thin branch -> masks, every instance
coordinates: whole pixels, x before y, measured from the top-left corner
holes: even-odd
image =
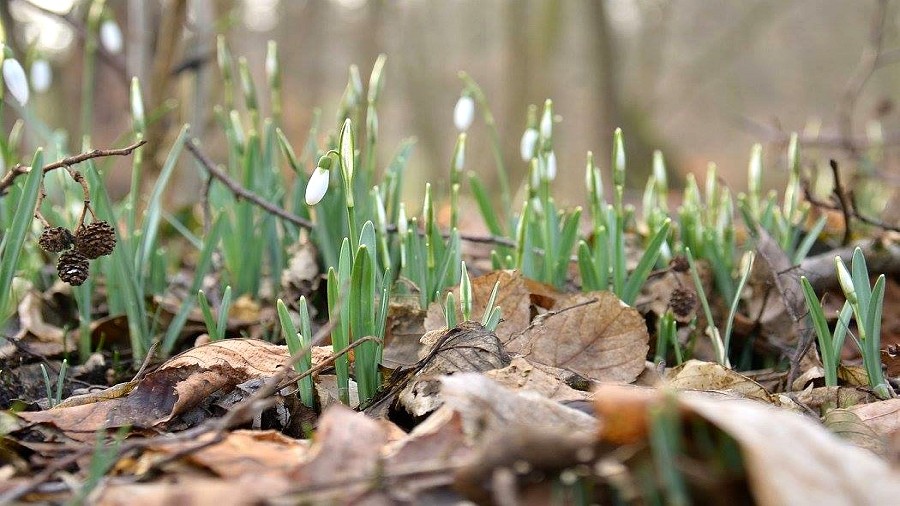
[[[848,195],[843,186],[838,165],[836,160],[830,159],[829,164],[833,175],[834,187],[834,193],[839,203],[844,219],[844,233],[842,241],[843,246],[849,245],[852,233],[851,222],[852,222],[851,215],[853,211],[849,202]]]
[[[144,145],[147,141],[141,140],[124,148],[118,149],[98,149],[65,158],[53,163],[43,166],[41,169],[44,174],[50,171],[61,168],[67,168],[91,159],[104,157],[117,156],[130,156],[134,150]],[[6,192],[14,183],[15,179],[19,176],[30,173],[31,167],[18,164],[8,171],[0,180],[0,196],[4,196]]]
[[[192,138],[186,143],[186,147],[202,166],[206,169],[210,176],[220,181],[238,198],[247,200],[266,211],[287,221],[301,228],[310,229],[314,228],[314,224],[310,221],[294,214],[265,200],[244,187],[221,169],[204,153],[200,149],[198,139]]]

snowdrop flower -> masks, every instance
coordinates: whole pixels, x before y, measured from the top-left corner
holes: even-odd
[[[857,292],[856,292],[852,277],[846,266],[840,256],[835,256],[834,261],[838,280],[848,302],[855,305],[858,300]]]
[[[330,171],[321,167],[316,167],[308,182],[305,194],[305,200],[308,206],[312,206],[318,204],[324,196],[328,188],[330,179]]]
[[[462,172],[465,162],[466,138],[466,133],[459,133],[458,139],[454,155],[453,167],[454,171],[458,172]]]
[[[539,137],[539,133],[537,129],[533,128],[527,128],[523,134],[520,144],[520,153],[523,160],[527,162],[533,158],[536,144]]]
[[[540,121],[540,135],[545,139],[551,138],[552,134],[553,121],[552,114],[552,101],[548,99],[546,102]]]
[[[48,61],[44,59],[38,59],[33,62],[30,71],[30,79],[32,88],[38,93],[42,93],[49,89],[52,82],[52,69]]]
[[[29,91],[28,82],[23,68],[19,62],[13,58],[8,57],[3,60],[2,67],[2,73],[5,83],[13,97],[20,105],[24,106],[27,102],[29,98]]]
[[[545,162],[545,169],[543,175],[547,181],[552,181],[555,179],[557,170],[557,162],[555,152],[551,151],[546,155]]]
[[[103,21],[100,27],[100,41],[104,48],[111,53],[117,54],[120,53],[123,47],[123,36],[120,28],[116,22],[112,19],[108,19]]]
[[[474,120],[475,104],[474,99],[470,96],[465,94],[460,97],[455,106],[454,111],[454,124],[459,131],[465,131],[470,127]]]

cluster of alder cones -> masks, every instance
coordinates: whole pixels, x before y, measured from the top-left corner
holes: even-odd
[[[112,253],[116,244],[115,230],[107,221],[95,221],[91,223],[79,225],[74,234],[68,229],[64,227],[46,227],[41,234],[39,241],[40,247],[50,253],[61,253],[57,265],[57,271],[61,280],[74,286],[82,285],[89,276],[89,260]]]

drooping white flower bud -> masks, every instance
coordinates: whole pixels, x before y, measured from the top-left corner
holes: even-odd
[[[553,181],[555,179],[557,171],[557,162],[556,157],[554,151],[550,151],[546,156],[545,163],[544,177],[549,181]]]
[[[473,123],[475,110],[475,102],[472,97],[464,94],[460,97],[455,106],[454,111],[454,123],[457,129],[462,132],[466,131],[471,125]]]
[[[305,194],[305,200],[308,206],[313,206],[319,203],[324,196],[328,188],[330,179],[330,171],[321,167],[316,167],[308,182]]]
[[[520,153],[523,160],[527,162],[533,158],[536,144],[539,137],[539,132],[534,128],[527,128],[523,134],[520,144]]]
[[[835,256],[834,261],[836,269],[837,278],[847,300],[852,305],[857,304],[858,298],[851,274],[842,260],[840,256]]]
[[[30,75],[31,87],[38,93],[42,93],[49,89],[52,82],[52,69],[48,61],[42,58],[34,61],[32,64],[30,71]]]
[[[111,53],[116,54],[121,53],[123,46],[123,36],[119,25],[112,19],[108,19],[103,21],[100,27],[99,34],[101,43],[105,49]]]
[[[16,102],[23,106],[28,102],[29,96],[29,88],[27,79],[23,68],[17,60],[10,57],[3,59],[2,68],[2,74],[5,83]]]
[[[548,99],[545,103],[544,109],[541,117],[539,126],[541,138],[550,139],[552,135],[553,122],[552,101]]]

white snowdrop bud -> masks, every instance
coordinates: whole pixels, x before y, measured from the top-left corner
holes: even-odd
[[[546,155],[544,176],[548,181],[552,181],[555,179],[557,170],[557,162],[555,152],[551,151]]]
[[[329,170],[317,167],[311,176],[308,182],[305,194],[305,200],[308,206],[312,206],[318,204],[324,196],[328,188],[330,179],[330,174]]]
[[[111,53],[117,54],[121,52],[123,47],[123,36],[119,26],[113,19],[108,19],[103,21],[100,27],[100,41],[104,48]]]
[[[857,304],[858,298],[853,281],[852,277],[846,266],[840,256],[835,256],[834,261],[838,280],[848,302],[852,304]]]
[[[520,144],[520,153],[523,161],[530,161],[534,155],[535,146],[539,137],[539,132],[533,128],[527,128],[523,134]]]
[[[2,65],[2,74],[5,83],[13,97],[20,105],[24,106],[27,102],[29,98],[29,91],[28,82],[23,68],[19,62],[13,58],[4,58]]]
[[[541,117],[539,126],[540,130],[540,135],[545,139],[551,138],[553,125],[552,101],[548,99],[545,103],[545,106]]]
[[[39,59],[34,61],[30,70],[30,77],[31,85],[35,92],[42,93],[49,89],[52,82],[52,69],[48,61],[44,59]]]
[[[466,131],[471,125],[473,123],[475,110],[475,100],[470,96],[466,95],[462,95],[457,102],[454,109],[454,124],[459,131]]]

